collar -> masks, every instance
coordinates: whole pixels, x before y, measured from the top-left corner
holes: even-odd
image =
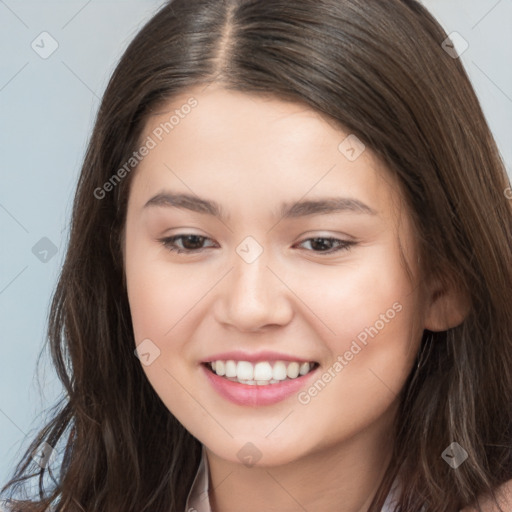
[[[200,463],[194,480],[187,498],[185,512],[212,512],[209,500],[209,470],[205,447],[202,444],[202,454]]]

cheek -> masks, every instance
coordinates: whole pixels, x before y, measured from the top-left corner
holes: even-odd
[[[190,267],[171,265],[151,247],[133,244],[131,247],[127,237],[126,280],[134,335],[136,345],[146,343],[152,358],[149,365],[142,364],[142,369],[156,393],[179,420],[186,423],[201,424],[203,411],[198,408],[191,396],[200,396],[200,390],[196,389],[194,379],[190,379],[185,361],[188,359],[186,342],[191,333],[190,320],[208,285],[208,274],[199,273]],[[152,341],[148,346],[146,340]],[[195,418],[191,423],[190,418]]]
[[[195,270],[193,265],[171,265],[165,261],[164,248],[161,249],[142,244],[131,244],[128,238],[127,243],[126,274],[127,287],[135,338],[137,343],[146,338],[161,340],[171,337],[171,333],[174,328],[194,305],[198,303],[205,292],[208,283],[204,278],[204,272],[199,273]]]
[[[358,256],[354,261],[350,260],[336,268],[332,267],[313,273],[304,272],[302,291],[317,318],[316,323],[322,322],[328,329],[321,332],[328,333],[330,348],[340,354],[349,349],[352,341],[358,339],[362,345],[369,340],[379,337],[388,337],[394,339],[399,343],[398,334],[407,332],[406,339],[413,333],[408,332],[416,320],[418,301],[414,286],[410,281],[398,257],[394,253],[393,248],[384,246],[368,248],[363,257]]]
[[[381,416],[396,399],[410,372],[423,330],[418,316],[419,299],[416,288],[410,282],[399,258],[389,253],[376,251],[371,259],[340,270],[338,280],[331,279],[331,285],[315,296],[317,307],[315,312],[335,333],[324,336],[324,344],[329,347],[330,359],[314,383],[297,398],[310,416],[325,422],[324,428],[333,439],[340,434],[339,430],[362,428]],[[340,428],[331,428],[336,424]]]

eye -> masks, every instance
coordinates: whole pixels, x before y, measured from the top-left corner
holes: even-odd
[[[208,246],[204,246],[204,243],[208,241],[213,242],[208,237],[192,234],[181,234],[157,240],[171,252],[189,254],[198,253],[209,247],[215,247],[214,243]],[[332,254],[344,250],[348,250],[357,242],[350,241],[346,241],[331,237],[316,237],[303,240],[298,245],[310,244],[310,251],[322,254]]]
[[[181,253],[196,253],[202,251],[205,247],[202,246],[206,240],[211,240],[208,238],[203,236],[192,234],[183,234],[181,235],[175,235],[171,237],[164,238],[159,240],[166,248],[172,252]]]
[[[357,243],[353,241],[346,241],[331,237],[315,237],[304,240],[298,245],[309,244],[311,248],[314,252],[326,254],[332,254],[339,251],[348,250]]]

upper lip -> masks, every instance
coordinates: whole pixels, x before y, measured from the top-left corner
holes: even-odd
[[[229,360],[255,362],[262,361],[283,361],[314,362],[313,359],[304,358],[293,355],[272,351],[263,351],[250,353],[239,350],[235,351],[225,352],[215,354],[203,360],[202,363],[206,363],[219,360],[227,361]]]

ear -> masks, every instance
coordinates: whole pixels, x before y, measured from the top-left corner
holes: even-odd
[[[461,324],[468,314],[470,307],[470,302],[468,297],[454,285],[437,279],[433,281],[428,293],[425,314],[425,323],[424,328],[434,332],[443,331],[453,328]]]

